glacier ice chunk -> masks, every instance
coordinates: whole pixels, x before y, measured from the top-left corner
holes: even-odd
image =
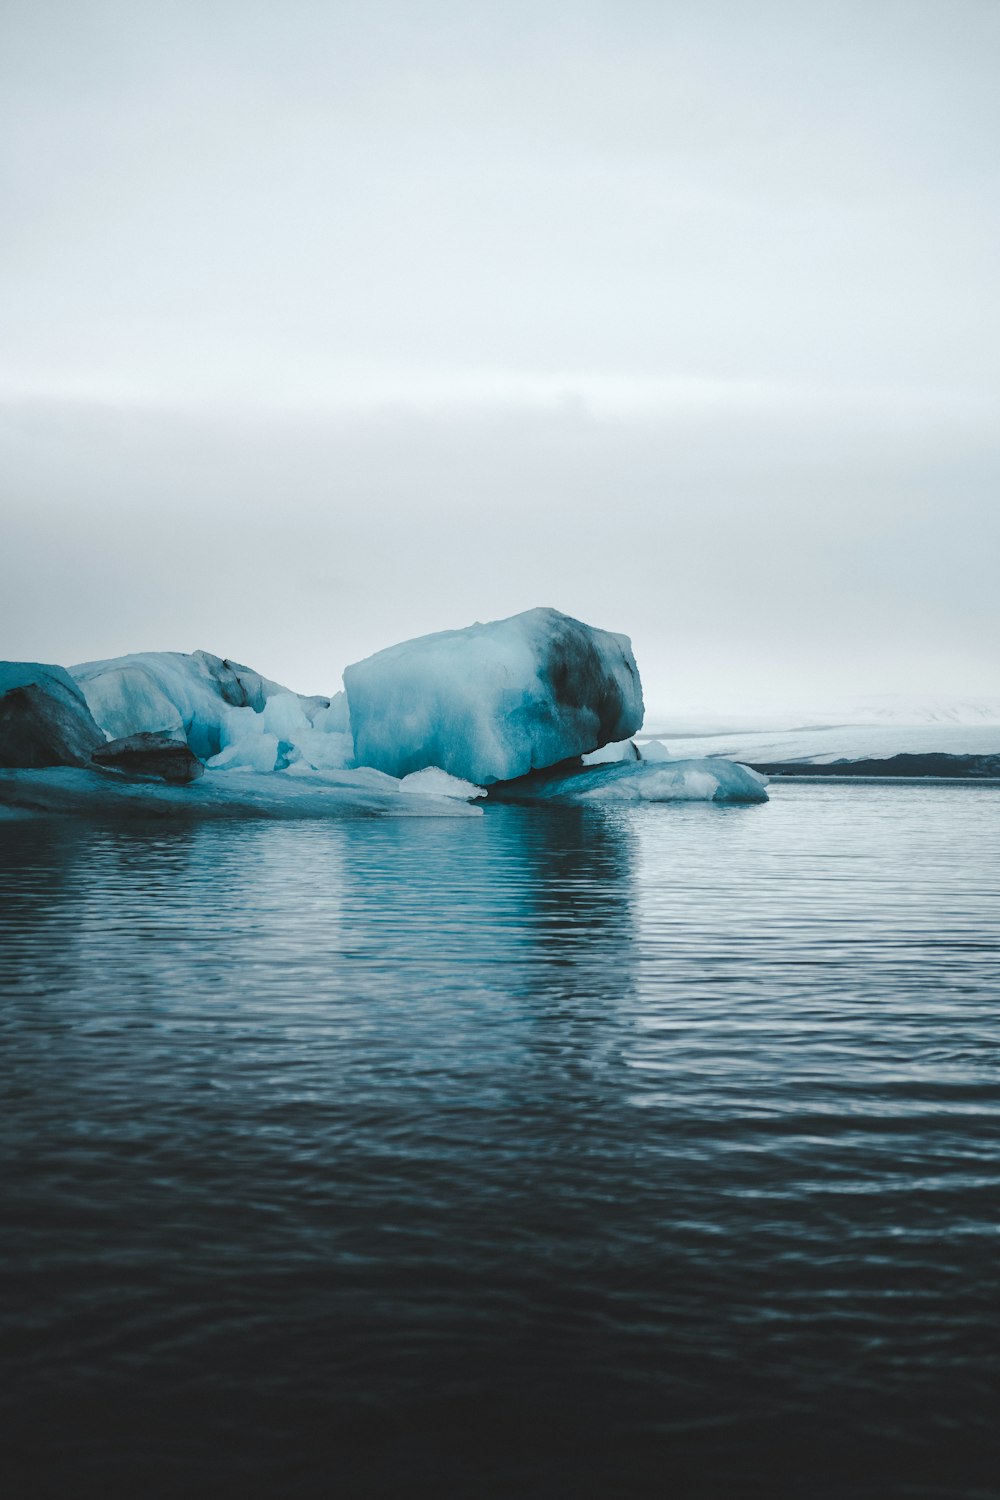
[[[263,772],[301,763],[306,767],[317,770],[345,769],[354,765],[353,742],[348,728],[340,731],[328,725],[347,722],[345,711],[332,711],[325,703],[319,710],[311,710],[311,701],[293,693],[281,692],[270,697],[260,713],[249,707],[227,707],[221,717],[220,730],[221,750],[208,761],[213,769],[247,768]]]
[[[143,732],[183,737],[194,753],[217,769],[280,770],[301,760],[314,770],[332,770],[353,766],[354,757],[346,695],[341,690],[331,698],[296,694],[240,664],[198,650],[192,654],[165,652],[141,653],[82,665],[71,669],[102,728],[117,738]]]
[[[312,726],[303,701],[298,695],[288,691],[284,691],[270,696],[265,703],[259,716],[263,730],[275,734],[281,739],[295,741],[299,734],[309,731]]]
[[[401,792],[419,795],[442,795],[461,798],[468,800],[487,796],[486,789],[452,775],[435,767],[429,767],[422,770],[411,773],[401,779],[399,786]]]
[[[628,638],[592,627],[550,608],[538,608],[502,620],[429,635],[395,645],[348,667],[344,673],[356,761],[399,777],[433,766],[479,785],[510,779],[631,736],[642,726],[643,707],[639,675]]]
[[[640,754],[636,745],[630,738],[624,741],[614,742],[606,745],[599,749],[582,756],[583,765],[595,765],[625,761],[638,761],[643,758]]]
[[[292,747],[296,753],[295,763],[317,770],[336,770],[353,768],[355,764],[352,738],[350,733],[324,732],[315,729],[297,733]]]
[[[223,748],[221,730],[228,707],[246,707],[261,714],[272,695],[286,695],[289,690],[242,665],[198,650],[191,654],[176,652],[146,652],[81,664],[70,669],[71,675],[82,690],[94,719],[110,738],[124,738],[139,732],[181,734],[198,757],[206,760]],[[326,698],[304,701],[325,706]]]
[[[662,740],[654,739],[642,743],[639,747],[639,757],[642,761],[651,762],[662,762],[678,758],[670,750]]]
[[[261,731],[248,733],[232,742],[207,761],[208,766],[214,770],[235,769],[253,770],[262,773],[274,772],[278,765],[281,742],[277,735]],[[252,715],[252,710],[246,710]]]
[[[346,693],[340,690],[330,698],[328,703],[312,712],[311,722],[314,729],[327,733],[351,733],[350,717]]]
[[[717,803],[767,802],[767,778],[750,768],[721,758],[703,758],[649,763],[644,761],[611,763],[588,768],[560,768],[527,776],[520,781],[490,788],[490,800],[524,802],[595,803],[705,801]]]

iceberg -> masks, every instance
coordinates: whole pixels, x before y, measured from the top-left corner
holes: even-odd
[[[630,761],[612,762],[597,766],[561,766],[527,776],[518,781],[489,788],[490,800],[508,802],[582,803],[663,802],[694,801],[721,803],[755,803],[768,801],[767,777],[745,766],[724,759],[704,758],[656,762]]]
[[[722,757],[684,759],[657,739],[636,743],[644,712],[639,675],[628,636],[596,628],[551,608],[536,608],[511,617],[403,641],[346,668],[343,690],[330,697],[299,695],[243,665],[204,651],[138,653],[64,669],[32,663],[0,663],[0,768],[0,808],[6,816],[46,811],[207,816],[319,817],[345,815],[481,814],[476,802],[767,802],[767,777]]]
[[[630,737],[642,725],[643,705],[638,671],[628,637],[594,628],[550,608],[538,608],[502,620],[429,635],[395,645],[346,668],[344,675],[356,761],[400,778],[432,766],[479,786],[509,780]]]
[[[114,738],[128,738],[138,733],[159,734],[185,740],[192,752],[215,769],[283,770],[296,763],[315,770],[336,770],[355,765],[346,695],[340,691],[332,697],[299,695],[243,665],[199,650],[191,654],[168,652],[139,653],[75,666],[71,671],[101,729]]]
[[[93,752],[105,744],[105,736],[93,718],[84,696],[70,675],[60,666],[29,662],[0,662],[0,766],[14,768],[36,768],[60,765],[88,765]]]
[[[205,761],[222,749],[222,728],[228,708],[246,707],[260,714],[272,695],[287,694],[288,690],[244,666],[200,650],[190,654],[175,652],[144,652],[113,659],[85,663],[70,668],[70,674],[81,690],[93,717],[110,739],[126,738],[139,732],[183,735],[193,752]],[[303,700],[318,708],[329,704],[328,698]]]

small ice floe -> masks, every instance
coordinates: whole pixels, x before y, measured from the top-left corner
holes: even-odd
[[[486,789],[466,780],[451,775],[435,767],[428,767],[403,777],[398,784],[400,792],[419,796],[438,795],[469,800],[486,797],[487,793]]]
[[[636,745],[631,739],[610,743],[581,757],[584,765],[588,766],[619,762],[635,762],[643,759]]]
[[[613,763],[595,767],[561,768],[535,774],[490,789],[490,799],[500,801],[566,803],[678,802],[751,803],[768,801],[767,778],[743,765],[720,759],[694,759],[653,763],[641,762]]]

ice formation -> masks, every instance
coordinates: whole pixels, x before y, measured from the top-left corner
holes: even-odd
[[[208,762],[215,769],[247,768],[263,772],[286,769],[297,764],[303,769],[322,770],[343,769],[354,765],[354,754],[344,693],[337,694],[333,700],[322,700],[319,708],[312,707],[317,702],[283,690],[268,698],[259,713],[253,707],[229,707],[222,713],[219,734],[221,748]]]
[[[286,693],[284,688],[244,666],[199,650],[190,655],[177,652],[148,652],[81,664],[69,670],[83,692],[93,717],[110,738],[124,738],[139,732],[183,734],[194,753],[204,760],[221,750],[221,728],[229,707],[247,707],[261,712],[271,695]],[[319,706],[329,700],[307,700]]]
[[[705,801],[716,802],[767,802],[767,778],[745,766],[722,759],[703,758],[660,762],[621,762],[586,768],[566,768],[528,776],[517,782],[490,789],[492,800],[526,802],[590,803]]]
[[[28,768],[60,765],[89,764],[92,752],[105,743],[105,737],[96,723],[78,686],[64,668],[54,665],[26,662],[1,662],[0,667],[0,766]]]
[[[614,742],[606,745],[599,749],[582,756],[583,764],[588,766],[625,761],[637,761],[643,758],[640,754],[635,744],[630,738],[624,741]]]
[[[399,786],[401,792],[418,795],[442,795],[461,798],[468,800],[484,797],[488,794],[485,788],[451,775],[435,767],[431,767],[412,773],[401,779]]]
[[[479,785],[507,780],[628,737],[641,728],[643,708],[639,676],[628,637],[593,628],[551,608],[539,608],[502,620],[417,638],[386,649],[347,668],[344,674],[357,764],[371,765],[399,777],[433,766]]]
[[[216,768],[241,768],[265,772],[284,769],[298,761],[315,770],[339,769],[354,764],[346,697],[341,691],[332,698],[296,694],[247,667],[200,650],[192,654],[165,652],[142,653],[77,666],[71,670],[101,728],[116,739],[142,732],[182,736],[195,754]]]
[[[11,811],[281,817],[478,814],[475,800],[567,802],[679,801],[766,802],[766,777],[724,758],[675,759],[662,741],[633,742],[644,718],[641,685],[629,640],[544,607],[508,618],[402,642],[345,669],[345,693],[305,698],[239,664],[202,651],[141,653],[64,669],[23,663],[0,666],[0,766],[38,768],[68,762],[88,769],[0,770],[0,809]],[[188,785],[138,782],[135,773],[159,776]],[[113,769],[89,769],[96,750]]]
[[[765,730],[670,737],[670,745],[675,754],[723,756],[754,764],[798,761],[832,765],[833,761],[887,758],[900,754],[988,754],[1000,752],[1000,727],[981,723],[968,724],[944,723],[907,726],[897,724],[821,726],[806,727],[795,730]],[[640,750],[645,759],[648,747],[640,741]]]
[[[0,810],[6,815],[68,815],[143,818],[163,816],[208,819],[231,817],[293,818],[481,816],[481,809],[455,796],[402,794],[399,782],[376,771],[364,769],[336,773],[313,772],[295,775],[293,771],[263,774],[246,771],[209,771],[189,785],[127,779],[114,772],[63,767],[49,770],[0,770]]]
[[[655,739],[642,742],[638,746],[639,757],[643,762],[659,762],[668,761],[675,758],[667,746],[660,740]]]

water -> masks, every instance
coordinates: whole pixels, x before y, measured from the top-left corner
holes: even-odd
[[[97,1494],[387,1496],[997,1496],[1000,1464],[994,1427],[1000,1370],[1000,792],[986,788],[780,786],[768,807],[489,808],[483,820],[119,828],[13,823],[0,831],[0,1023],[6,1494]]]

